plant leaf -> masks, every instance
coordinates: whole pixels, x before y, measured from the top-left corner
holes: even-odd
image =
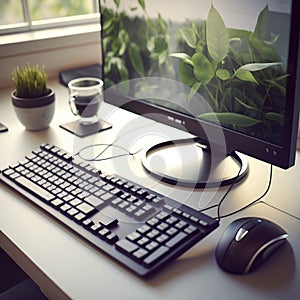
[[[192,60],[194,67],[194,74],[198,81],[205,85],[207,84],[213,79],[214,75],[214,70],[210,62],[206,57],[206,56],[201,53],[195,53],[192,58]]]
[[[252,126],[262,122],[261,120],[255,119],[241,114],[228,112],[221,113],[217,113],[209,112],[211,113],[206,113],[199,116],[200,118],[208,121],[217,122],[226,125],[233,125],[237,127],[241,127],[243,128]]]
[[[144,11],[145,11],[145,1],[143,0],[138,0],[138,2]]]
[[[188,86],[193,86],[193,85],[196,81],[196,79],[194,75],[193,68],[192,66],[184,61],[181,61],[179,67],[179,76],[181,81]]]
[[[261,12],[258,17],[254,32],[254,35],[262,41],[267,39],[268,23],[269,25],[270,19],[270,13],[268,7],[268,5],[266,5],[266,6]]]
[[[198,91],[202,85],[202,83],[200,82],[195,82],[192,87],[189,95],[189,102]]]
[[[257,84],[258,86],[258,83],[256,79],[254,77],[251,72],[242,68],[237,69],[234,75],[238,78],[243,81],[251,82]]]
[[[286,94],[286,90],[285,86],[282,85],[275,80],[267,79],[264,81],[269,84],[273,87],[277,88],[284,97]]]
[[[258,71],[274,66],[282,65],[282,63],[280,62],[276,62],[272,63],[252,63],[244,65],[239,68],[240,69],[246,70],[251,72]]]
[[[281,126],[284,126],[284,116],[281,114],[272,112],[268,112],[267,114],[266,112],[265,118],[268,120],[273,121],[277,123]]]
[[[191,58],[188,54],[184,53],[171,53],[170,56],[173,57],[174,57],[184,60],[188,59],[191,60]]]
[[[273,63],[253,63],[247,64],[242,66],[236,70],[234,75],[240,79],[241,80],[251,82],[257,84],[258,84],[257,80],[255,78],[252,74],[251,72],[260,71],[269,67],[280,65],[282,64],[279,62],[275,62]]]
[[[220,79],[224,81],[230,79],[231,77],[229,71],[225,69],[218,69],[216,72],[216,76]]]
[[[154,42],[154,47],[153,51],[156,53],[162,53],[163,51],[167,50],[168,46],[168,45],[164,38],[159,36],[157,37],[155,37]]]
[[[218,62],[220,62],[227,56],[229,48],[229,39],[228,32],[225,26],[223,19],[213,5],[212,5],[209,12],[206,25],[206,29],[207,43],[208,51],[211,57]]]
[[[160,66],[164,64],[166,61],[168,55],[167,51],[163,51],[163,52],[159,54],[158,59],[159,64]]]
[[[118,8],[120,4],[120,0],[114,0],[114,2],[117,7]]]
[[[129,47],[129,54],[130,60],[135,70],[139,75],[143,77],[144,75],[144,64],[141,56],[140,49],[138,45],[134,43],[131,43]]]
[[[184,39],[188,45],[190,47],[194,49],[196,48],[197,40],[197,38],[194,30],[193,29],[193,28],[185,26],[186,27],[184,27],[180,29],[180,33],[181,33]]]
[[[250,110],[258,111],[256,110],[258,110],[257,108],[252,106],[245,103],[237,97],[234,97],[235,100],[242,106]]]

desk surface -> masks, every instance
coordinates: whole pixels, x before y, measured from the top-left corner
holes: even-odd
[[[271,189],[263,201],[240,213],[222,220],[219,228],[150,280],[140,279],[93,248],[8,188],[0,182],[0,245],[39,285],[47,296],[54,299],[72,298],[79,299],[187,299],[257,299],[298,299],[300,292],[300,207],[299,203],[300,187],[299,183],[300,163],[296,162],[296,166],[286,171],[275,168]],[[67,105],[68,90],[56,82],[51,82],[56,92],[56,110],[54,119],[48,129],[37,132],[26,131],[17,120],[10,102],[10,90],[2,90],[0,94],[0,120],[9,127],[9,132],[0,134],[0,169],[17,161],[44,142],[50,142],[72,153],[86,146],[97,143],[109,143],[118,139],[117,143],[132,151],[138,150],[147,145],[161,140],[184,137],[185,133],[105,104],[101,109],[101,116],[113,124],[113,129],[85,138],[78,138],[58,126],[74,119]],[[228,274],[219,269],[215,261],[214,252],[218,240],[228,224],[237,218],[250,215],[268,218],[283,227],[289,233],[289,243],[276,253],[258,270],[248,275],[241,276]],[[218,202],[228,188],[217,188],[191,190],[160,183],[148,176],[142,168],[139,155],[132,157],[125,157],[94,163],[101,170],[119,174],[193,207],[199,209]],[[270,166],[248,157],[250,169],[249,175],[243,182],[236,185],[225,200],[221,213],[227,213],[238,209],[255,199],[265,191],[268,181]],[[216,216],[216,211],[210,211],[211,216]],[[117,150],[112,149],[110,154],[114,155]]]

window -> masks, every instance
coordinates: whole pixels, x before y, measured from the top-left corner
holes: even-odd
[[[63,26],[93,22],[99,20],[98,7],[98,0],[0,0],[0,34],[19,32],[40,29]]]

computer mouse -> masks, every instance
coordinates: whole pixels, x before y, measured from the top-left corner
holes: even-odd
[[[286,242],[288,235],[285,230],[278,225],[266,219],[254,217],[247,217],[235,220],[226,228],[217,245],[215,252],[215,257],[218,264],[225,271],[236,274],[246,274],[256,269],[278,248]]]

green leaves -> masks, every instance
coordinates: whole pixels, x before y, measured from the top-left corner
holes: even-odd
[[[197,39],[196,34],[193,28],[185,26],[179,30],[187,44],[192,48],[195,49],[197,44]]]
[[[251,72],[260,71],[270,67],[275,66],[281,65],[281,63],[279,62],[275,62],[273,63],[253,63],[244,65],[240,67],[236,70],[234,75],[240,79],[241,80],[251,82],[257,84],[258,84],[257,80],[255,78],[252,74]]]
[[[138,2],[142,9],[145,11],[145,1],[143,0],[138,0]]]
[[[40,69],[38,65],[32,66],[28,63],[27,65],[21,68],[18,67],[12,71],[12,79],[14,83],[16,90],[16,96],[24,98],[34,98],[46,95],[48,93],[47,82],[48,77],[45,71],[44,65]]]
[[[144,76],[144,64],[142,59],[140,50],[139,46],[134,43],[131,43],[129,49],[129,54],[130,60],[136,72],[142,77]]]
[[[207,45],[208,51],[210,55],[216,62],[220,62],[227,56],[229,48],[229,41],[228,32],[225,26],[224,22],[222,18],[215,8],[212,5],[208,15],[206,27]]]
[[[192,86],[197,82],[195,77],[194,74],[194,69],[192,65],[187,63],[184,61],[182,61],[179,66],[179,77],[182,82],[188,86]]]
[[[281,126],[284,126],[284,116],[282,114],[271,112],[268,113],[267,112],[265,118],[270,121],[276,122],[277,123]]]
[[[254,32],[255,36],[262,40],[266,40],[267,36],[268,25],[270,21],[269,22],[270,17],[270,13],[267,5],[261,12],[257,20],[257,21]]]
[[[230,72],[228,70],[224,69],[218,69],[216,72],[216,76],[223,81],[228,80],[231,78]]]
[[[210,61],[201,53],[195,53],[192,58],[192,60],[194,67],[194,74],[198,81],[205,85],[209,83],[215,75],[214,70],[212,66]]]
[[[245,69],[243,67],[239,68],[235,73],[235,76],[241,80],[244,81],[246,81],[254,83],[258,85],[259,84],[255,78],[250,71]]]

